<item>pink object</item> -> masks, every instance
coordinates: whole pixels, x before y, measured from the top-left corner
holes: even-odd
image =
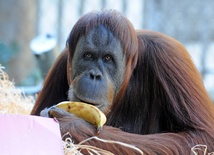
[[[60,132],[59,125],[54,119],[35,116],[25,115],[5,114],[1,114],[0,117],[0,154],[3,155],[64,155],[62,146],[62,142]]]

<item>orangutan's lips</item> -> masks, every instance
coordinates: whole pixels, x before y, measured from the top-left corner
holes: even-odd
[[[93,103],[83,100],[80,99],[80,103],[81,102],[92,105],[97,107],[99,105],[97,103]]]
[[[103,104],[97,103],[89,102],[85,100],[83,100],[79,98],[78,98],[80,102],[82,102],[96,107],[102,111],[104,112],[105,108],[105,106],[101,105]]]

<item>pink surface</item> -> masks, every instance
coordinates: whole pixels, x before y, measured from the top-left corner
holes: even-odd
[[[23,115],[0,114],[0,154],[3,155],[63,155],[63,151],[61,138],[60,134],[59,125],[56,121],[50,118],[45,118],[36,116],[24,115]]]

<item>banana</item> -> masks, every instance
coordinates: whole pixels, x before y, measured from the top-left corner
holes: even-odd
[[[106,117],[104,113],[96,107],[92,105],[82,102],[81,102],[64,101],[57,104],[56,107],[64,110],[68,112],[76,115],[77,116],[94,125],[96,125],[98,133],[99,132],[101,131],[103,126],[106,122]]]

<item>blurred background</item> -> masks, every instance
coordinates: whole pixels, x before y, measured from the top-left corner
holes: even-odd
[[[68,35],[76,21],[84,14],[93,10],[99,10],[104,8],[109,9],[115,9],[121,12],[130,19],[136,29],[148,29],[161,32],[173,37],[182,43],[187,49],[191,55],[194,62],[201,74],[203,78],[205,86],[211,97],[214,101],[214,8],[214,0],[208,0],[204,1],[200,0],[132,0],[45,0],[0,0],[0,64],[4,67],[10,78],[15,83],[16,87],[20,88],[27,94],[35,94],[41,89],[43,80],[48,70],[58,55],[63,50]]]

